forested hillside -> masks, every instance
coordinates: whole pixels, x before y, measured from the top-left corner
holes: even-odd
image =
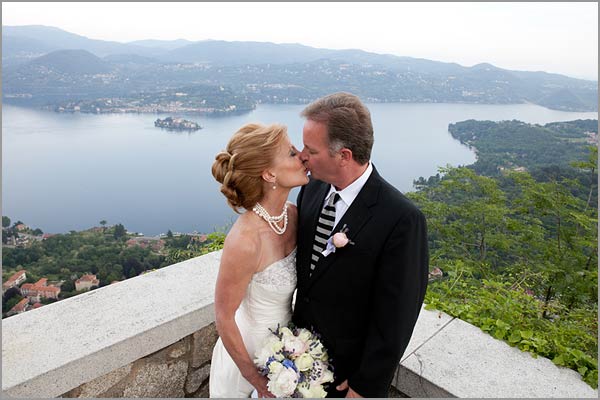
[[[441,168],[438,176],[416,181],[417,191],[408,194],[421,208],[427,217],[430,243],[430,266],[443,270],[443,276],[430,283],[426,297],[427,307],[441,310],[478,326],[495,337],[521,349],[549,358],[556,364],[577,370],[588,384],[597,388],[598,318],[598,228],[597,191],[597,145],[583,145],[583,140],[594,127],[597,133],[597,121],[547,124],[543,127],[533,126],[516,121],[501,123],[467,121],[451,127],[451,131],[476,149],[479,159],[473,166],[458,168]],[[547,157],[538,151],[542,148],[552,156]],[[542,171],[559,171],[553,175]],[[580,179],[587,176],[595,179]]]

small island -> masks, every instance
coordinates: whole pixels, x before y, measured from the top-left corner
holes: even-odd
[[[155,127],[164,128],[168,130],[178,130],[195,131],[203,128],[198,124],[198,123],[184,119],[168,117],[162,120],[158,118],[154,123]]]

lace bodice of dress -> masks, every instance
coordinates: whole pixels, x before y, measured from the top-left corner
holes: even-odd
[[[294,249],[288,256],[270,265],[262,271],[257,273],[252,277],[252,281],[259,284],[274,286],[295,287],[297,282],[295,261],[296,249]]]

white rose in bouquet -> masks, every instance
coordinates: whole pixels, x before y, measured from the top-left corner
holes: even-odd
[[[268,390],[276,396],[279,397],[289,397],[293,394],[296,389],[298,381],[298,373],[291,368],[285,368],[282,364],[278,363],[282,368],[277,368],[278,372],[269,375],[269,381],[267,385]]]
[[[283,327],[279,329],[280,334],[282,335],[282,339],[293,337],[295,336],[291,330],[287,327]]]
[[[255,364],[261,365],[265,365],[270,357],[274,357],[277,359],[278,354],[283,348],[283,344],[281,340],[277,336],[269,335],[265,340],[262,345],[256,353]],[[277,360],[282,361],[283,359]]]
[[[293,335],[290,337],[283,336],[283,343],[285,351],[291,353],[293,357],[297,357],[304,353],[308,348],[308,343],[304,341],[300,338]]]
[[[309,343],[310,345],[310,341],[313,335],[309,330],[302,328],[304,329],[300,329],[298,336],[299,339],[306,343]]]
[[[270,351],[274,354],[282,350],[283,348],[283,342],[275,336],[269,336],[268,340],[267,345]]]
[[[303,353],[298,357],[294,360],[294,362],[299,371],[303,372],[308,370],[312,367],[314,359],[307,353]]]
[[[269,374],[278,374],[284,367],[281,363],[277,361],[274,361],[270,363],[268,367]]]

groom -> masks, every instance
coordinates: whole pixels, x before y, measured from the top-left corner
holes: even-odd
[[[320,335],[334,366],[335,382],[329,389],[328,397],[386,397],[396,369],[411,337],[425,294],[428,275],[428,250],[425,218],[418,208],[380,176],[370,160],[373,138],[373,130],[369,111],[356,96],[346,93],[336,93],[317,100],[303,109],[302,116],[306,118],[303,131],[304,148],[300,157],[311,173],[311,181],[301,189],[297,201],[299,216],[297,264],[298,286],[293,320],[297,326],[311,328]],[[336,235],[335,246],[329,238],[342,230],[346,236]]]

